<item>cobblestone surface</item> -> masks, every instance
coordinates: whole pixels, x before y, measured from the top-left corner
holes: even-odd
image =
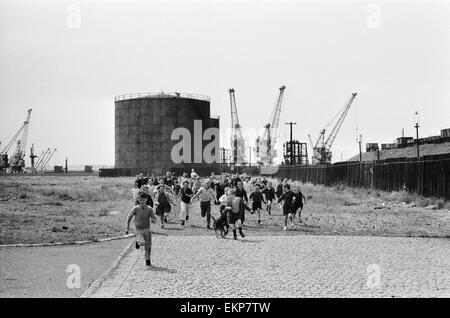
[[[255,236],[236,241],[204,236],[174,236],[170,237],[153,236],[152,267],[146,267],[142,249],[138,250],[133,249],[121,262],[119,266],[103,283],[91,297],[288,297],[450,297],[450,239],[322,236]],[[374,273],[367,270],[370,264],[377,264],[380,269],[380,278],[378,287],[367,283],[376,284],[376,280],[372,280]]]

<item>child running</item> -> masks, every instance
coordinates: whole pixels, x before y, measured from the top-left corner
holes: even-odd
[[[155,197],[156,215],[160,216],[161,224],[161,228],[164,228],[164,223],[168,221],[164,215],[170,213],[171,209],[171,204],[172,202],[170,197],[166,191],[166,190],[165,186],[160,186],[158,191]]]
[[[200,201],[201,215],[203,217],[207,216],[207,228],[210,229],[211,213],[211,200],[215,201],[217,200],[215,192],[212,188],[211,185],[211,180],[207,179],[204,186],[200,188],[192,198],[190,202],[192,205],[192,202],[196,199],[194,198],[200,197]]]
[[[271,210],[272,204],[275,200],[275,191],[273,187],[271,182],[268,182],[267,187],[265,187],[263,191],[262,191],[265,197],[266,203],[266,211],[269,213],[267,214],[271,214]]]
[[[231,189],[229,192],[229,196],[226,209],[227,215],[228,224],[232,226],[233,234],[233,239],[237,241],[236,227],[236,223],[238,223],[239,232],[242,238],[246,237],[245,236],[242,230],[242,221],[241,223],[242,216],[241,216],[244,212],[244,206],[243,199],[235,195],[235,189]]]
[[[246,210],[252,213],[253,215],[253,213],[247,204],[248,204],[248,198],[246,190],[243,187],[243,182],[239,180],[240,181],[236,181],[237,187],[235,190],[235,196],[239,197],[243,200],[244,208],[244,213],[242,213],[241,218],[242,225],[244,223],[245,219],[245,210]]]
[[[183,187],[181,188],[177,198],[181,198],[180,203],[181,208],[180,209],[180,217],[181,225],[183,226],[185,225],[185,221],[188,221],[189,217],[189,209],[191,200],[194,194],[191,188],[189,188],[189,181],[185,180],[183,183]]]
[[[221,206],[220,205],[220,210],[221,214],[223,213],[226,208],[229,196],[230,187],[226,187],[224,190],[224,194],[222,194],[218,200]]]
[[[283,192],[283,179],[279,178],[278,181],[278,183],[276,187],[276,197],[278,201],[281,196],[282,196]]]
[[[290,185],[289,184],[285,184],[283,188],[284,190],[283,194],[279,197],[278,202],[279,203],[281,203],[281,201],[284,201],[283,206],[283,214],[285,217],[284,222],[284,226],[283,230],[287,230],[287,222],[288,218],[292,221],[292,203],[294,199],[295,195],[294,194],[290,189]]]
[[[292,214],[293,214],[292,219],[294,218],[297,211],[298,211],[299,214],[298,215],[299,222],[302,223],[301,214],[303,207],[303,202],[304,200],[306,204],[306,198],[300,190],[300,187],[298,186],[297,185],[294,189],[294,193],[295,199],[293,203],[293,207]],[[293,227],[293,223],[291,223],[291,227]]]
[[[262,223],[261,222],[260,216],[260,212],[262,208],[262,203],[263,201],[266,205],[267,204],[260,189],[261,187],[258,183],[255,187],[255,191],[250,194],[250,198],[252,201],[252,214],[256,212],[257,212],[258,216],[258,224]]]
[[[147,183],[148,184],[143,184],[140,189],[140,191],[142,191],[146,193],[148,195],[146,204],[151,207],[153,208],[154,205],[153,200],[151,194],[151,186]],[[136,202],[136,205],[138,205],[138,202]]]
[[[153,224],[157,220],[153,210],[153,209],[146,204],[147,200],[148,194],[144,192],[140,192],[138,198],[139,204],[134,207],[129,214],[127,219],[126,234],[128,234],[131,221],[134,217],[136,233],[136,249],[139,249],[141,245],[145,246],[145,260],[147,266],[151,266],[151,262],[150,258],[151,252],[151,241],[150,222],[150,218]]]

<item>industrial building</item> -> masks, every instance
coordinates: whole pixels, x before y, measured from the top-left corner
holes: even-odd
[[[412,137],[407,137],[404,136],[397,138],[395,143],[381,144],[381,149],[379,148],[378,143],[366,143],[366,152],[361,154],[361,159],[359,154],[354,156],[347,161],[351,162],[356,161],[360,161],[360,159],[365,162],[398,158],[412,158],[417,157],[417,141]],[[442,129],[440,135],[423,138],[419,138],[419,156],[421,157],[425,156],[449,154],[450,152],[450,129]]]
[[[194,160],[194,152],[199,150],[199,144],[202,151],[212,140],[203,140],[203,133],[209,128],[219,128],[219,118],[212,118],[210,114],[210,98],[207,96],[182,93],[162,93],[141,93],[120,95],[115,98],[115,169],[121,169],[125,168],[159,175],[168,171],[186,171],[205,164],[204,158]],[[171,155],[172,149],[180,140],[172,140],[172,132],[178,128],[186,128],[189,132],[192,139],[192,146],[190,152],[191,161],[175,163]],[[201,132],[197,127],[201,120]],[[194,142],[200,143],[194,147]],[[219,144],[219,140],[213,140]]]

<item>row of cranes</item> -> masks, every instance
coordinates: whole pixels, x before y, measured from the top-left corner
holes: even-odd
[[[283,85],[279,89],[278,96],[270,117],[268,122],[264,127],[264,134],[256,138],[256,154],[258,165],[268,166],[272,165],[277,155],[276,146],[278,139],[278,132],[285,88],[287,87]],[[358,93],[352,93],[351,97],[342,110],[337,113],[326,127],[320,131],[316,144],[313,144],[310,134],[308,135],[313,153],[312,164],[331,164],[332,156],[331,148],[336,137]],[[247,163],[246,158],[246,149],[244,136],[242,132],[242,127],[239,122],[235,95],[235,89],[229,89],[231,114],[232,133],[231,136],[232,158],[232,163],[240,165]],[[327,137],[325,135],[328,128],[333,123],[334,123]],[[292,140],[289,145],[292,147]]]
[[[23,173],[23,172],[36,173],[40,173],[44,172],[50,160],[56,151],[57,150],[48,148],[47,150],[42,152],[41,156],[36,156],[34,153],[34,146],[33,144],[30,150],[31,167],[25,168],[26,153],[29,127],[32,109],[28,109],[26,119],[20,128],[4,148],[0,150],[0,172]],[[10,157],[8,154],[14,144],[16,144],[15,150]],[[36,157],[39,159],[35,162]]]
[[[285,86],[280,86],[276,104],[270,117],[268,122],[264,127],[264,134],[256,139],[256,155],[259,164],[266,165],[271,165],[274,159],[277,155],[277,152],[275,148],[278,137],[278,130],[281,112],[281,110]],[[246,151],[245,142],[240,123],[239,122],[235,97],[235,91],[232,87],[229,91],[230,99],[231,117],[232,129],[231,138],[232,156],[234,164],[246,164]]]

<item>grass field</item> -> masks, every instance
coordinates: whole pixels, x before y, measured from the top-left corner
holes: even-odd
[[[133,206],[130,190],[134,182],[134,178],[101,178],[94,176],[2,176],[0,180],[0,244],[56,242],[72,242],[80,240],[89,240],[124,235],[127,214]],[[442,200],[419,197],[405,192],[396,192],[388,193],[379,191],[347,188],[341,186],[327,187],[304,184],[301,189],[307,198],[303,213],[304,224],[297,224],[288,231],[282,231],[283,219],[280,207],[275,207],[272,215],[262,212],[262,224],[258,226],[256,215],[247,214],[245,232],[249,235],[288,235],[311,234],[346,235],[414,236],[435,237],[450,237],[450,203]],[[214,231],[205,229],[205,220],[200,217],[198,201],[195,201],[191,210],[190,222],[184,228],[180,225],[176,214],[179,210],[178,205],[172,209],[166,229],[159,229],[159,223],[151,226],[154,233],[164,235],[214,235]],[[218,207],[213,205],[213,217],[218,215]]]

